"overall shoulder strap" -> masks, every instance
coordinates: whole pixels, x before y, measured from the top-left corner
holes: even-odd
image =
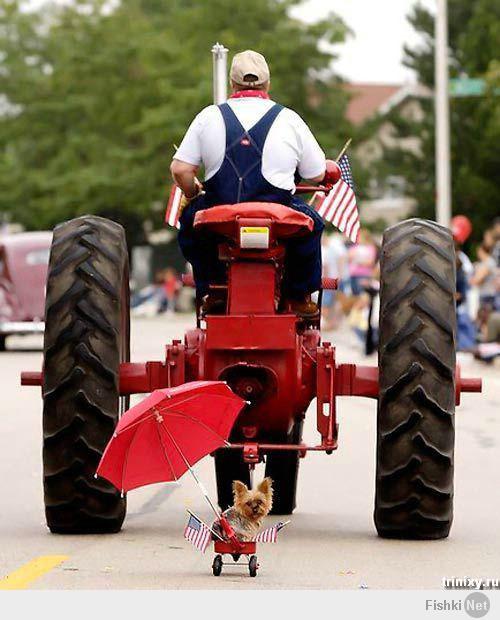
[[[248,132],[256,146],[257,146],[261,152],[270,129],[278,115],[283,110],[283,106],[279,104],[276,104],[270,108],[252,128]]]
[[[226,150],[236,142],[240,140],[242,136],[247,133],[234,112],[226,102],[218,106],[224,121],[226,132]]]

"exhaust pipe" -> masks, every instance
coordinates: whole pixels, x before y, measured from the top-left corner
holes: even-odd
[[[227,61],[228,49],[218,42],[212,47],[213,63],[213,100],[216,105],[223,103],[227,100],[227,85],[228,81],[227,70]]]

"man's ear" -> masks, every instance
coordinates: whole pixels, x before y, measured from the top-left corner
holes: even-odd
[[[258,486],[258,490],[264,494],[264,495],[268,496],[272,495],[273,490],[272,485],[272,479],[269,477],[265,477],[262,481]]]
[[[247,492],[248,492],[248,487],[243,483],[240,481],[237,480],[233,481],[233,494],[235,499],[239,496]]]

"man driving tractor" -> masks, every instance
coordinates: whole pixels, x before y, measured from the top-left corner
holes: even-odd
[[[318,311],[317,305],[311,301],[311,294],[321,287],[321,234],[325,224],[317,212],[294,195],[296,175],[313,183],[324,180],[326,166],[325,155],[307,125],[297,113],[271,100],[269,96],[270,72],[265,58],[255,51],[247,50],[234,56],[230,72],[232,93],[227,103],[205,107],[191,123],[171,164],[171,172],[174,180],[184,193],[187,201],[180,218],[179,244],[186,259],[192,264],[198,297],[204,299],[204,312],[216,312],[221,303],[216,294],[209,294],[209,284],[225,282],[224,265],[218,260],[218,244],[215,238],[196,231],[193,226],[195,216],[198,211],[217,205],[255,201],[279,203],[308,215],[314,222],[313,231],[306,236],[289,240],[287,246],[283,291],[290,303],[291,310],[304,317],[314,317]],[[198,180],[196,175],[201,164],[206,171],[203,186]]]

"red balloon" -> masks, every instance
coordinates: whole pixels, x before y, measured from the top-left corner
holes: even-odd
[[[467,240],[470,235],[472,231],[472,226],[471,222],[467,216],[461,215],[457,215],[452,218],[451,223],[451,229],[453,237],[456,241],[462,244]]]

